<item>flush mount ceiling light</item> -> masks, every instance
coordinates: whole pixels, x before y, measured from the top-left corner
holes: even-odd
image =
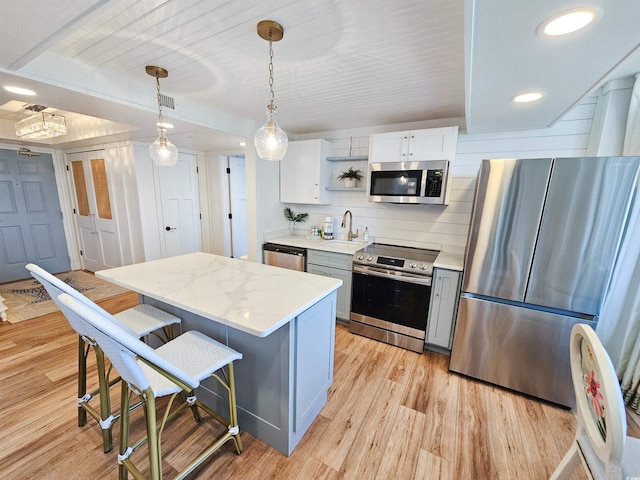
[[[67,129],[65,117],[42,111],[40,111],[36,114],[16,122],[15,127],[17,137],[26,140],[30,139],[41,140],[52,138],[67,134]],[[42,109],[47,108],[42,106]]]
[[[177,163],[178,155],[177,148],[165,137],[165,130],[162,113],[162,99],[160,91],[160,86],[159,79],[168,77],[168,71],[162,67],[152,66],[146,66],[145,69],[147,74],[156,78],[157,98],[159,117],[157,122],[158,128],[158,137],[149,147],[150,155],[156,165],[161,166],[173,166]]]
[[[536,92],[528,92],[530,93],[525,93],[512,97],[512,101],[516,103],[524,103],[533,102],[538,100],[543,97],[542,93]]]
[[[254,138],[255,147],[260,158],[272,161],[280,161],[284,156],[288,147],[288,139],[286,134],[277,124],[275,118],[278,109],[274,103],[273,76],[273,54],[272,43],[283,39],[283,27],[275,21],[265,20],[258,23],[257,28],[257,32],[260,37],[269,42],[269,76],[270,102],[267,106],[267,121],[261,128],[256,131]]]
[[[539,34],[541,33],[548,36],[560,36],[575,32],[591,24],[598,14],[598,10],[593,8],[580,8],[563,12],[553,16],[546,20],[539,26],[537,30]]]
[[[12,86],[4,86],[4,89],[9,92],[12,93],[20,95],[31,96],[35,96],[36,92],[32,90],[20,87]]]

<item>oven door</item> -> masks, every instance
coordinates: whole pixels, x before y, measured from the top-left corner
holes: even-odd
[[[424,340],[425,336],[431,291],[431,277],[397,272],[390,270],[368,266],[354,265],[353,272],[351,320],[412,337]]]

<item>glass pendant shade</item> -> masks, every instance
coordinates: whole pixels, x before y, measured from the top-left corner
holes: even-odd
[[[156,95],[158,106],[158,137],[149,147],[150,155],[154,163],[159,166],[173,166],[177,163],[178,157],[178,151],[175,145],[168,140],[165,135],[165,124],[162,113],[162,96],[160,90],[159,78],[168,78],[168,71],[161,67],[149,65],[144,68],[148,75],[155,77],[156,81]]]
[[[260,158],[271,161],[280,161],[286,153],[288,146],[288,138],[286,134],[277,124],[275,120],[276,106],[271,104],[267,108],[267,122],[260,128],[256,132],[254,138],[254,142],[256,150]]]
[[[167,140],[162,131],[160,129],[158,138],[149,146],[150,155],[156,165],[161,166],[173,166],[177,163],[178,155],[178,150],[171,142]]]

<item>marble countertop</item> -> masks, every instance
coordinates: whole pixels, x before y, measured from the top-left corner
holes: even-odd
[[[450,253],[440,252],[436,259],[434,263],[434,268],[439,268],[453,270],[462,272],[464,265],[464,256],[461,254]]]
[[[266,240],[265,242],[297,247],[311,249],[341,253],[352,255],[363,247],[373,242],[364,242],[359,239],[349,242],[342,240],[325,240],[317,237],[295,236],[282,236]],[[434,263],[433,267],[459,271],[463,271],[464,261],[464,256],[460,254],[440,252]]]
[[[199,252],[95,272],[96,276],[136,292],[258,337],[265,337],[279,328],[341,286],[342,280],[241,260]]]

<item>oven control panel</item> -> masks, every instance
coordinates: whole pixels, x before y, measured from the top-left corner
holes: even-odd
[[[388,257],[369,254],[362,252],[358,252],[355,256],[357,263],[366,264],[374,264],[401,270],[414,270],[423,271],[426,275],[432,268],[433,263],[407,260],[399,258]]]

